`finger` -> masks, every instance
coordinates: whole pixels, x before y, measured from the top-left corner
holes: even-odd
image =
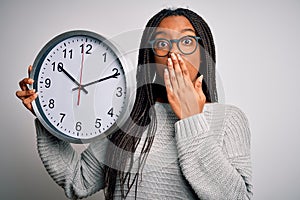
[[[33,84],[34,80],[30,78],[25,78],[19,82],[19,87],[20,85],[21,90],[28,90],[27,84]]]
[[[202,95],[203,91],[202,89],[202,85],[203,75],[201,75],[201,76],[197,78],[194,84],[195,89],[199,95]]]
[[[167,68],[165,68],[164,73],[164,79],[167,92],[169,94],[173,93],[173,91],[172,84],[171,84],[169,72]]]
[[[22,101],[26,108],[27,108],[32,111],[32,102],[37,98],[38,94],[36,93],[32,95],[27,98],[23,99],[23,101]]]
[[[30,74],[32,70],[32,66],[30,65],[29,64],[28,71],[28,77],[30,77]]]
[[[28,90],[22,91],[24,90],[18,91],[16,92],[16,96],[20,99],[22,100],[29,97],[30,96],[34,94],[35,94],[35,89],[31,89],[33,90]]]
[[[179,62],[177,56],[173,53],[171,53],[171,57],[173,64],[175,72],[176,77],[178,82],[178,84],[182,84],[183,82],[183,78],[181,68],[179,64]]]
[[[195,89],[199,96],[201,100],[201,101],[205,103],[206,101],[206,97],[202,89],[203,77],[203,75],[202,75],[196,79],[195,84]]]
[[[176,77],[173,65],[172,59],[170,58],[168,58],[167,65],[168,66],[169,78],[172,86],[175,91],[178,87],[177,77]]]
[[[180,65],[183,77],[184,80],[186,84],[190,84],[191,82],[189,72],[183,59],[181,55],[179,54],[177,55],[179,64]]]

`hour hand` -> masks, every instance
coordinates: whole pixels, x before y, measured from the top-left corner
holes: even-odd
[[[85,87],[81,85],[81,86],[79,85],[81,84],[77,82],[76,79],[71,76],[64,68],[60,68],[63,73],[71,80],[78,86],[79,86],[78,88],[81,87],[79,88],[87,94],[88,94],[88,91],[84,88]]]

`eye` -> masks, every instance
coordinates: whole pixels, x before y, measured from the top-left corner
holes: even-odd
[[[155,44],[155,48],[160,49],[165,49],[169,48],[169,42],[167,40],[163,39],[160,39],[156,41]]]
[[[188,37],[184,37],[186,38],[182,38],[180,41],[181,44],[185,46],[189,46],[193,45],[194,40],[192,39],[194,38]]]

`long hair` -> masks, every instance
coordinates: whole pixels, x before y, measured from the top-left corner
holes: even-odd
[[[198,75],[203,74],[204,78],[202,88],[208,102],[218,102],[217,95],[215,75],[215,48],[213,38],[210,29],[205,21],[199,15],[188,9],[179,8],[177,9],[163,9],[151,18],[148,22],[142,36],[139,50],[137,72],[136,76],[137,86],[136,97],[134,105],[127,123],[117,131],[109,136],[110,144],[107,151],[106,157],[110,163],[106,166],[105,175],[106,189],[104,190],[106,199],[113,199],[116,184],[120,185],[122,199],[125,199],[130,190],[135,186],[135,197],[137,197],[137,189],[139,178],[142,172],[142,168],[145,163],[148,154],[152,145],[156,130],[156,123],[155,110],[149,108],[155,104],[156,98],[166,93],[165,88],[160,85],[151,83],[155,76],[154,57],[154,53],[148,44],[155,30],[163,19],[169,16],[183,16],[187,18],[195,29],[196,35],[200,37],[200,50],[201,60],[200,69]],[[137,173],[133,173],[129,170],[125,170],[127,162],[131,168],[133,161],[133,154],[141,140],[142,134],[147,134],[145,141],[140,154]]]

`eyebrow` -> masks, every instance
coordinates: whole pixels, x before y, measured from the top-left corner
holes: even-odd
[[[185,28],[187,29],[183,29],[179,32],[182,33],[187,32],[191,32],[195,33],[195,31],[194,30],[190,28]],[[154,34],[153,36],[155,37],[160,34],[166,35],[168,34],[164,31],[159,31],[155,33]]]
[[[194,30],[190,28],[185,28],[187,29],[183,29],[181,32],[181,33],[185,32],[190,31],[194,33],[195,33],[195,30]]]

